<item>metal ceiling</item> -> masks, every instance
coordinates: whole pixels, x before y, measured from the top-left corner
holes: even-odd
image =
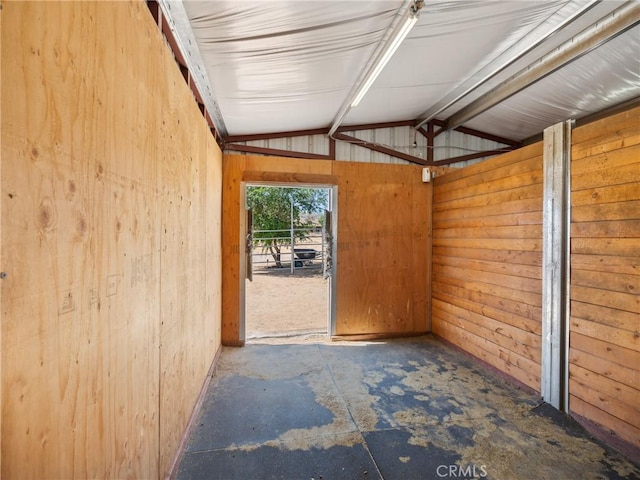
[[[403,13],[413,4],[413,0],[351,1],[325,0],[292,1],[164,0],[160,3],[202,101],[220,137],[312,130],[327,131],[347,126],[411,120],[416,127],[433,120],[448,128],[462,126],[518,141],[537,135],[549,125],[570,118],[581,118],[640,97],[640,2],[578,0],[518,1],[467,0],[425,1],[418,22],[357,107],[350,107],[353,96]]]

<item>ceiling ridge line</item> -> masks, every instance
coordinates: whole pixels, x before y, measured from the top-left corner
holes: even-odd
[[[364,68],[361,72],[355,84],[353,85],[333,121],[328,131],[329,138],[332,138],[349,112],[353,107],[352,103],[355,98],[385,52],[391,44],[396,36],[404,18],[409,15],[416,0],[405,0],[401,6],[396,12],[393,19]]]

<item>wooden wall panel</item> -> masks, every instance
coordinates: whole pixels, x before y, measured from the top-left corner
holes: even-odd
[[[240,261],[241,248],[240,235],[241,215],[245,209],[240,206],[242,176],[245,166],[245,160],[243,156],[234,156],[224,155],[223,159],[222,198],[222,343],[226,345],[242,345],[245,339],[241,337],[241,319],[240,302],[241,294]]]
[[[271,172],[267,178],[283,182],[314,178],[333,178],[338,188],[337,313],[336,335],[378,335],[409,334],[429,331],[430,225],[430,206],[432,186],[421,183],[421,168],[412,166],[371,164],[232,155],[225,155],[223,165],[223,342],[232,345],[242,343],[240,336],[240,286],[243,279],[239,278],[240,226],[240,183],[246,174],[250,174],[252,179],[265,179],[264,172]]]
[[[640,143],[640,109],[634,109],[579,128],[573,132],[572,151],[571,278],[570,293],[571,301],[569,369],[570,383],[570,411],[588,419],[614,435],[640,448],[640,289]]]
[[[163,203],[161,233],[161,293],[162,309],[160,317],[160,407],[162,414],[160,421],[160,471],[166,472],[173,459],[220,341],[219,330],[221,275],[215,270],[219,269],[220,220],[221,156],[211,135],[205,134],[194,136],[192,131],[180,127],[181,122],[197,114],[197,108],[183,88],[185,84],[178,77],[169,88],[170,107],[162,127],[163,136],[173,140],[165,153],[169,159],[161,173]]]
[[[542,214],[542,147],[539,143],[502,156],[436,177],[434,184],[433,217],[433,241],[432,330],[437,334],[536,390],[540,389],[541,339],[541,282]]]
[[[242,345],[245,338],[241,338],[240,311],[241,282],[245,279],[240,277],[240,252],[244,252],[244,246],[240,241],[241,216],[244,212],[244,206],[240,206],[241,187],[245,173],[252,172],[251,180],[260,179],[260,174],[266,172],[275,173],[268,178],[278,182],[297,182],[294,174],[315,175],[322,175],[326,176],[331,174],[331,161],[317,160],[312,161],[287,158],[240,155],[224,155],[222,179],[222,264],[223,268],[222,293],[222,342],[226,345]]]
[[[2,467],[2,478],[159,478],[165,473],[220,341],[220,267],[215,265],[220,249],[220,172],[221,155],[147,9],[143,2],[12,2],[2,6],[2,179],[0,199],[3,211],[0,268],[9,274],[2,287]]]
[[[335,162],[333,171],[338,180],[337,306],[336,335],[382,334],[387,335],[429,332],[429,289],[428,282],[430,270],[430,212],[432,185],[421,183],[421,167],[395,165],[361,164],[346,162]]]

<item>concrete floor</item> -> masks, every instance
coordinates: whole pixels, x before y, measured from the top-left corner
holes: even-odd
[[[323,479],[393,479],[484,478],[501,480],[522,479],[621,479],[640,478],[640,467],[594,440],[576,423],[541,402],[540,398],[503,379],[469,357],[429,336],[421,338],[375,342],[302,343],[274,344],[250,344],[242,348],[224,348],[201,411],[176,474],[179,480]]]

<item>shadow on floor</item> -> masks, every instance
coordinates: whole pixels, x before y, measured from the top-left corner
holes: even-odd
[[[197,422],[178,469],[178,480],[207,479],[238,480],[265,479],[458,479],[481,478],[502,480],[521,479],[619,479],[640,478],[640,469],[622,455],[603,446],[567,416],[540,404],[540,399],[491,372],[462,353],[429,336],[421,338],[375,342],[296,343],[278,344],[250,344],[242,348],[224,348]]]

